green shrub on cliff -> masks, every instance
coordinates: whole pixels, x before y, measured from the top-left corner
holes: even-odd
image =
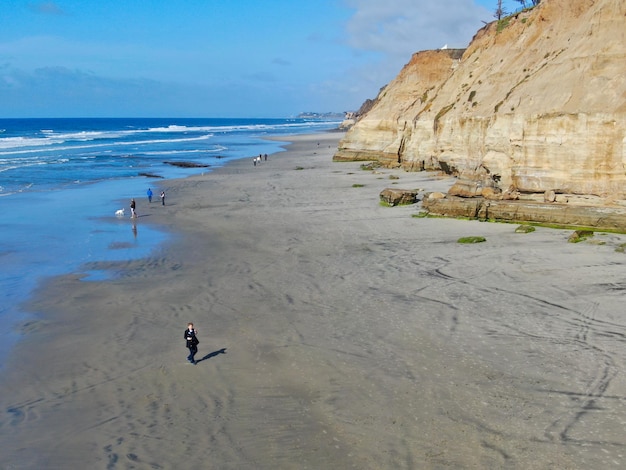
[[[496,31],[499,33],[503,31],[509,24],[510,22],[510,18],[506,17],[508,18],[499,19],[497,25]]]

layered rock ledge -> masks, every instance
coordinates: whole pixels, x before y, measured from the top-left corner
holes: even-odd
[[[431,214],[448,217],[465,217],[473,219],[509,222],[528,222],[541,224],[578,227],[594,227],[598,229],[622,232],[626,232],[626,211],[623,207],[615,206],[584,205],[512,200],[490,200],[482,197],[466,198],[454,196],[439,197],[425,197],[422,203],[422,208]]]

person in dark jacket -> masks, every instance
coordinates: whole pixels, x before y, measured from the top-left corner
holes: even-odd
[[[197,331],[194,327],[193,323],[189,323],[187,328],[184,333],[184,337],[186,341],[186,346],[189,350],[189,354],[187,360],[193,364],[196,364],[195,357],[196,352],[197,354],[197,346],[199,342],[196,335]]]

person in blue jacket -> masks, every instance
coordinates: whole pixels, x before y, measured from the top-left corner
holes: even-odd
[[[193,323],[189,323],[187,329],[185,330],[184,337],[186,341],[186,347],[188,348],[189,352],[187,359],[191,364],[196,364],[195,357],[196,352],[197,354],[197,346],[199,342],[196,335],[197,331],[194,327]]]
[[[149,200],[149,204],[150,202],[151,204],[152,200],[153,193],[150,187],[147,191],[147,196]]]

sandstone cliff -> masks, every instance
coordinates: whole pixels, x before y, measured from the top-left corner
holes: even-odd
[[[415,54],[393,82],[381,91],[372,109],[354,125],[340,144],[334,160],[377,160],[386,165],[401,166],[407,170],[440,169],[459,177],[447,196],[532,200],[553,203],[626,206],[626,2],[622,0],[545,0],[538,6],[480,29],[466,50],[425,51]]]

